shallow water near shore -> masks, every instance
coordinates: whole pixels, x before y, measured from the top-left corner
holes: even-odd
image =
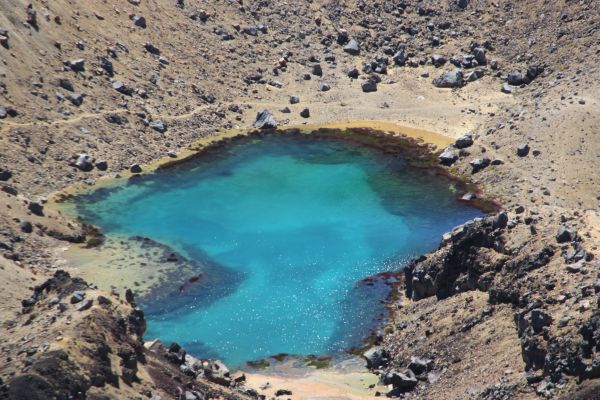
[[[76,198],[76,211],[87,222],[97,225],[108,236],[143,236],[170,247],[195,262],[198,273],[190,283],[175,290],[167,285],[141,298],[148,321],[147,339],[158,337],[164,342],[176,341],[194,355],[221,359],[233,367],[277,353],[300,354],[332,354],[361,344],[379,320],[387,315],[382,301],[388,293],[388,286],[379,281],[372,284],[358,283],[361,279],[384,271],[397,270],[412,257],[433,249],[439,242],[441,234],[473,217],[481,215],[480,211],[457,201],[455,183],[426,169],[410,167],[405,158],[337,140],[275,134],[259,138],[247,137],[176,166],[134,179],[123,185]]]

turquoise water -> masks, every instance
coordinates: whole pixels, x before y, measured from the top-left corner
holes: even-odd
[[[146,297],[142,304],[148,318],[147,339],[158,337],[164,342],[176,341],[194,355],[220,358],[232,366],[278,353],[299,354],[320,354],[337,352],[361,343],[384,311],[381,301],[387,293],[386,285],[358,285],[358,281],[370,275],[399,268],[411,257],[433,249],[439,242],[441,233],[482,213],[457,201],[453,185],[449,180],[409,166],[402,158],[332,140],[316,140],[304,137],[268,136],[260,139],[247,138],[177,167],[140,178],[113,190],[103,190],[78,202],[78,212],[88,221],[100,226],[106,234],[141,235],[165,244],[202,263],[211,265],[210,274],[224,274],[226,283],[189,291],[169,293],[158,300]]]

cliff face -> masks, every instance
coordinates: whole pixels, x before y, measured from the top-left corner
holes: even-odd
[[[472,134],[444,151],[443,162],[450,171],[474,182],[506,208],[506,218],[490,218],[461,228],[445,238],[438,250],[410,264],[394,326],[382,340],[391,360],[385,372],[401,372],[415,355],[432,359],[430,384],[420,383],[410,396],[429,398],[528,398],[533,396],[587,398],[598,392],[598,267],[594,260],[600,239],[598,209],[600,180],[599,99],[600,2],[592,0],[453,1],[299,1],[275,2],[142,0],[138,1],[0,0],[0,254],[1,345],[7,356],[0,370],[5,396],[130,398],[157,394],[166,398],[184,395],[192,375],[196,392],[236,396],[193,374],[182,376],[168,349],[157,354],[142,347],[143,318],[130,304],[97,291],[78,279],[55,273],[63,261],[55,249],[94,238],[95,232],[45,206],[45,197],[75,182],[86,185],[140,165],[186,151],[193,141],[227,128],[252,126],[258,110],[269,109],[280,126],[348,120],[385,120],[440,132],[453,138]],[[72,292],[84,290],[84,300],[71,304]],[[38,284],[37,298],[22,305]],[[307,119],[300,113],[310,107]]]

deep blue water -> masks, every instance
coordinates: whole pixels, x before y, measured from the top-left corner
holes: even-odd
[[[411,257],[435,248],[444,232],[482,213],[457,201],[453,183],[426,170],[412,168],[401,158],[337,141],[283,136],[268,136],[260,139],[243,139],[227,147],[174,168],[153,174],[99,195],[93,195],[78,203],[79,213],[86,219],[102,228],[106,234],[142,235],[165,244],[211,268],[201,270],[206,274],[222,274],[226,279],[219,284],[201,286],[188,293],[175,292],[156,300],[146,298],[143,305],[148,318],[147,339],[158,337],[164,342],[176,341],[197,356],[218,357],[233,366],[277,353],[306,354],[333,353],[361,343],[383,310],[380,302],[386,294],[385,285],[357,285],[357,281],[375,273],[399,268]]]

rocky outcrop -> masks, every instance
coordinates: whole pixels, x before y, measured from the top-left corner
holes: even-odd
[[[71,277],[68,273],[58,270],[54,276],[35,288],[31,297],[23,301],[22,316],[13,325],[25,324],[33,328],[32,333],[43,327],[43,331],[35,334],[25,347],[17,342],[8,346],[9,356],[20,361],[24,354],[24,368],[13,370],[12,376],[0,389],[0,397],[13,400],[85,398],[91,398],[111,387],[111,392],[122,393],[118,398],[129,398],[141,389],[150,397],[177,398],[186,391],[200,399],[215,397],[230,399],[246,398],[244,394],[228,388],[231,384],[226,367],[218,361],[209,360],[204,364],[186,355],[184,350],[174,343],[168,348],[159,347],[145,348],[142,339],[146,326],[143,312],[136,307],[132,292],[128,292],[125,302],[114,296],[107,297],[81,279]],[[191,375],[185,365],[196,368]],[[73,339],[76,346],[67,345]]]
[[[546,269],[567,271],[571,274],[580,274],[580,267],[598,270],[592,255],[584,250],[581,241],[574,228],[566,225],[567,217],[562,216],[560,225],[551,224],[542,237],[533,227],[540,218],[537,214],[522,218],[523,208],[519,206],[514,213],[501,212],[495,215],[470,221],[446,234],[438,250],[411,262],[405,269],[405,293],[408,298],[418,301],[434,296],[440,301],[473,290],[487,293],[490,305],[509,304],[514,310],[514,322],[521,349],[526,380],[540,395],[553,398],[569,380],[575,378],[579,380],[597,379],[600,375],[600,286],[591,279],[577,279],[588,284],[564,281],[561,290],[557,290],[558,282],[554,280],[544,282],[538,276]],[[460,331],[467,331],[490,315],[488,311],[479,319],[464,324]],[[575,309],[580,317],[575,320],[564,315]],[[526,231],[529,225],[529,237],[520,235]]]

